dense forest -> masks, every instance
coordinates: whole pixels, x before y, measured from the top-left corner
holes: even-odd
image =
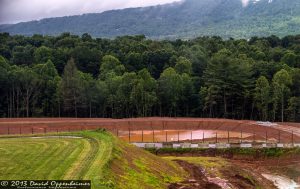
[[[3,32],[0,36],[0,117],[111,117],[116,118],[158,116],[204,117],[246,119],[278,121],[300,121],[300,35],[281,38],[274,36],[260,38],[254,37],[249,40],[241,39],[237,40],[233,39],[224,40],[219,37],[200,37],[192,40],[158,41],[148,39],[143,36],[127,36],[110,39],[93,38],[88,34],[77,36],[68,33],[64,33],[56,37],[37,35],[31,37],[19,36],[13,36]]]

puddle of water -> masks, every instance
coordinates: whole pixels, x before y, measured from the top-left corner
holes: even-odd
[[[175,130],[157,130],[153,131],[130,131],[130,142],[171,142],[182,141],[201,140],[206,139],[215,140],[216,138],[224,140],[225,138],[226,142],[228,137],[228,132],[226,131],[201,130],[189,131],[179,130],[181,131]],[[127,131],[119,131],[118,135],[122,139],[126,141],[129,141],[129,132]],[[230,132],[229,135],[230,138],[240,139],[241,137],[241,133],[239,132]],[[243,133],[241,138],[247,138],[252,136],[252,134],[247,133]]]
[[[288,178],[276,175],[266,174],[262,174],[262,176],[269,180],[273,182],[275,186],[279,189],[298,189],[300,186],[300,185],[298,185],[295,181]]]

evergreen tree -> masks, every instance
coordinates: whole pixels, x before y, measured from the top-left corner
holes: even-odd
[[[71,58],[67,63],[65,67],[64,72],[62,78],[61,86],[63,98],[64,105],[64,109],[67,113],[69,115],[73,115],[74,117],[78,117],[78,107],[79,103],[81,94],[80,82],[80,78],[79,71],[78,71],[73,58]],[[73,112],[73,114],[69,113]]]

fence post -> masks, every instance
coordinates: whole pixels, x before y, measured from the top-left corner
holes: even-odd
[[[142,132],[142,142],[144,142],[144,138],[143,129]]]
[[[229,130],[227,134],[228,134],[228,140],[227,141],[229,145],[230,142],[230,137]]]
[[[168,135],[167,130],[166,132],[166,142],[168,142],[168,137],[167,139]]]
[[[268,132],[266,130],[266,143],[268,143]]]
[[[180,140],[179,138],[181,136],[179,134],[179,130],[178,132],[178,136],[177,140],[178,138],[178,144]]]
[[[216,133],[216,138],[215,136],[216,141],[214,142],[218,143],[218,139],[217,132]]]
[[[154,131],[154,130],[152,130],[153,138],[153,144],[155,140]]]
[[[129,131],[128,135],[129,139],[129,144],[131,141],[131,132],[130,134],[131,131],[129,127]]]
[[[241,130],[240,144],[241,143],[243,143],[243,131]]]

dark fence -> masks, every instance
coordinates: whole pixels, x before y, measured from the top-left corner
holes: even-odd
[[[14,135],[37,134],[59,133],[68,132],[74,132],[86,130],[90,130],[105,129],[110,132],[114,134],[123,140],[130,142],[177,142],[204,143],[263,143],[300,143],[300,137],[293,132],[289,132],[277,130],[258,130],[250,132],[247,128],[246,131],[242,130],[230,130],[226,131],[222,130],[164,130],[161,129],[157,130],[135,130],[127,129],[129,130],[120,129],[109,126],[105,127],[101,126],[94,126],[90,127],[84,126],[79,126],[75,127],[74,126],[70,127],[0,127],[0,135]]]
[[[147,142],[153,143],[160,142],[168,143],[177,142],[203,143],[289,143],[293,144],[296,143],[300,143],[300,137],[296,135],[292,132],[291,133],[280,131],[274,132],[266,131],[254,132],[250,133],[242,131],[239,132],[235,131],[204,130],[144,130],[140,131],[130,130],[125,131],[123,130],[115,130],[114,133],[120,138],[128,142],[142,143]]]
[[[174,142],[179,141],[202,142],[227,143],[250,142],[286,143],[300,143],[300,135],[299,131],[287,130],[281,130],[277,128],[257,125],[249,122],[229,120],[222,120],[196,119],[194,122],[187,119],[155,119],[143,119],[129,120],[93,120],[89,121],[83,120],[74,120],[61,122],[47,121],[35,123],[29,121],[17,124],[3,123],[0,126],[0,135],[13,135],[36,134],[58,133],[67,132],[73,132],[87,130],[105,129],[113,133],[122,139],[129,142]]]

